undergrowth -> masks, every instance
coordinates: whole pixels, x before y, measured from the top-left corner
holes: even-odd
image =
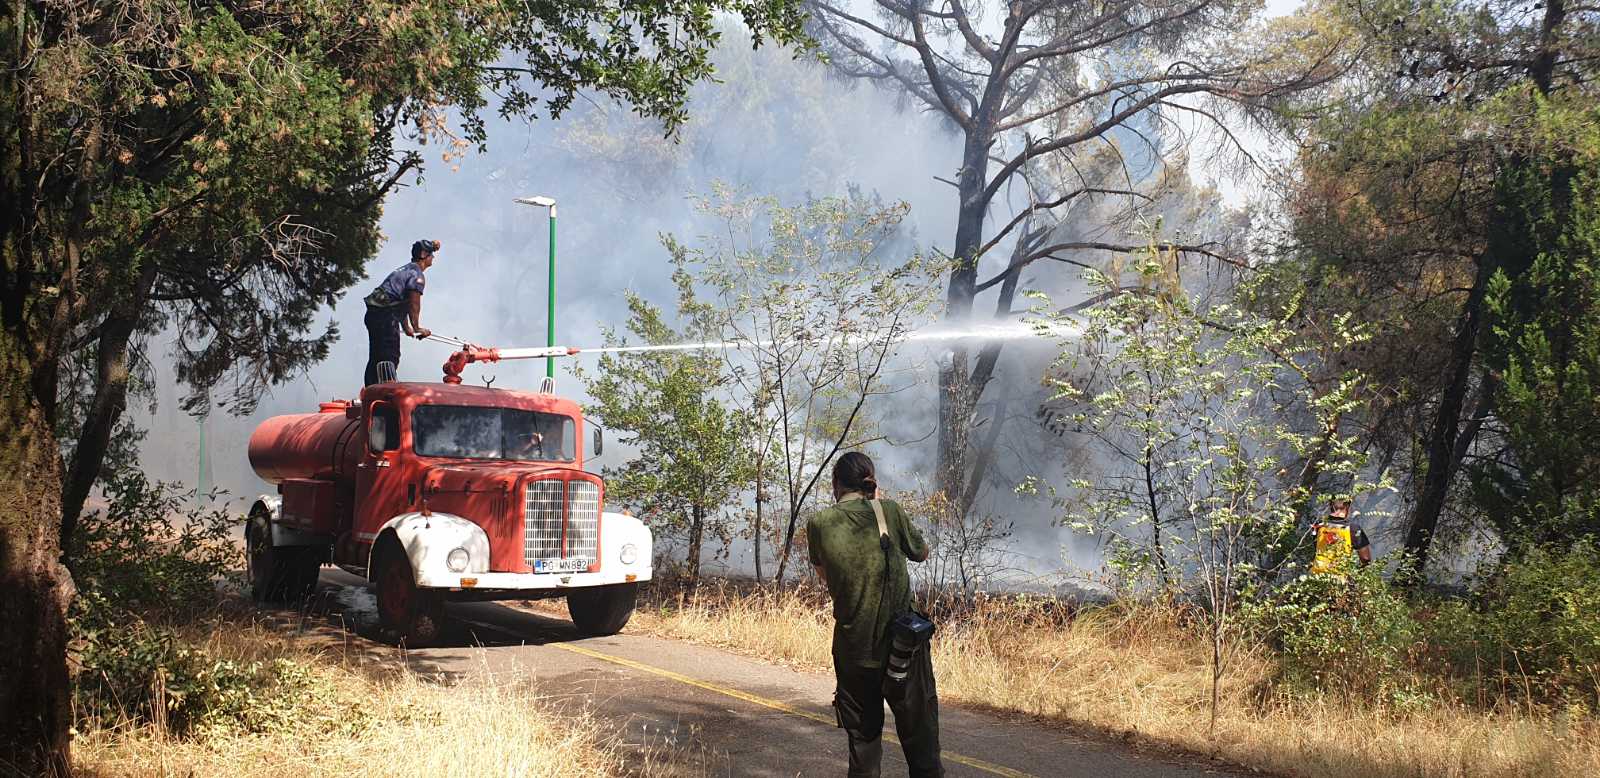
[[[1596,623],[1596,610],[1583,610],[1588,586],[1540,587],[1538,582],[1587,573],[1567,556],[1552,568],[1544,558],[1501,570],[1502,585],[1518,587],[1518,599],[1407,600],[1373,573],[1346,584],[1306,580],[1263,595],[1239,622],[1239,648],[1223,676],[1221,711],[1214,730],[1209,728],[1209,649],[1201,620],[1191,606],[1173,601],[1122,601],[1082,606],[1048,597],[1027,595],[983,596],[939,603],[933,658],[940,696],[958,704],[1040,716],[1116,739],[1214,757],[1279,774],[1313,776],[1536,776],[1600,774],[1600,724],[1580,700],[1593,700],[1595,666],[1585,653],[1583,625]],[[704,643],[824,673],[830,671],[831,612],[824,592],[813,586],[776,587],[741,581],[704,580],[691,594],[671,581],[656,582],[629,628]],[[1504,668],[1487,657],[1525,656],[1521,672]],[[1525,662],[1536,656],[1546,657],[1539,670]],[[1537,626],[1526,623],[1534,613],[1544,614]]]
[[[243,559],[236,540],[242,520],[219,505],[193,509],[190,494],[131,472],[107,483],[108,505],[84,515],[67,554],[79,591],[72,609],[75,723],[72,755],[75,774],[114,776],[220,775],[301,778],[306,775],[385,776],[487,775],[542,776],[615,775],[638,767],[639,755],[628,757],[592,716],[564,709],[558,713],[530,685],[476,676],[450,686],[411,674],[400,663],[381,674],[300,642],[276,624],[263,622],[259,612],[232,589]]]
[[[170,484],[149,481],[135,471],[114,477],[104,486],[108,504],[81,517],[66,554],[79,590],[69,615],[73,638],[70,649],[75,671],[74,702],[80,728],[150,725],[179,736],[200,728],[241,727],[248,730],[270,727],[287,715],[272,701],[293,698],[305,685],[305,672],[292,664],[231,661],[211,656],[185,639],[177,629],[214,608],[219,591],[242,566],[242,553],[234,539],[240,520],[223,506],[208,499],[200,509],[191,506],[192,495]]]
[[[82,776],[237,776],[299,778],[309,775],[432,777],[442,775],[545,776],[622,775],[661,756],[630,754],[594,716],[550,702],[531,684],[476,673],[449,685],[411,672],[400,665],[378,669],[300,641],[283,631],[282,625],[259,621],[251,609],[222,607],[208,618],[175,630],[183,645],[214,662],[269,669],[270,686],[252,686],[263,693],[228,716],[211,715],[181,734],[149,721],[82,722],[73,747],[74,768]]]

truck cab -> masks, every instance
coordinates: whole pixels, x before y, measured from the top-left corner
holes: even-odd
[[[253,469],[279,491],[256,500],[246,528],[252,594],[260,600],[299,599],[313,590],[321,564],[330,563],[371,580],[377,593],[379,615],[384,629],[414,646],[438,640],[445,601],[566,597],[574,623],[587,634],[613,634],[624,627],[633,609],[638,585],[651,578],[652,536],[639,519],[604,511],[604,480],[584,469],[586,420],[576,402],[549,393],[467,386],[457,383],[388,382],[365,387],[358,401],[324,402],[317,413],[274,417],[262,423],[250,438],[249,454]],[[595,427],[589,448],[597,455],[603,439]]]

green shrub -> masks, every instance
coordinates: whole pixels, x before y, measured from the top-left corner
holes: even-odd
[[[218,581],[239,573],[243,559],[238,539],[243,520],[215,501],[204,507],[188,506],[190,493],[173,484],[149,481],[141,472],[117,473],[103,484],[108,503],[106,509],[84,513],[68,542],[65,557],[80,591],[98,593],[108,606],[132,612],[155,610],[177,614],[215,601]]]
[[[152,723],[179,737],[214,728],[263,731],[283,726],[296,718],[296,701],[306,696],[312,678],[306,667],[286,660],[249,663],[214,657],[185,641],[175,629],[151,623],[123,611],[113,620],[99,616],[111,611],[105,603],[91,603],[92,593],[74,608],[80,667],[74,690],[79,719],[99,724]]]
[[[1333,694],[1345,699],[1380,699],[1392,704],[1406,705],[1424,701],[1410,661],[1421,630],[1406,602],[1380,577],[1378,565],[1358,570],[1347,582],[1324,576],[1303,576],[1247,607],[1244,614],[1248,624],[1277,652],[1281,690],[1296,695]]]
[[[238,573],[242,557],[236,538],[242,520],[220,506],[197,508],[187,505],[189,494],[171,484],[149,482],[140,472],[117,474],[105,484],[108,508],[83,515],[69,545],[67,558],[79,590],[71,614],[77,670],[75,696],[79,718],[104,723],[153,723],[180,737],[214,726],[256,731],[280,725],[290,719],[310,677],[306,669],[291,662],[245,663],[215,657],[185,641],[174,626],[215,610],[220,582]]]
[[[1429,640],[1448,660],[1456,677],[1477,679],[1492,686],[1498,697],[1530,704],[1558,706],[1589,714],[1600,708],[1600,580],[1600,548],[1587,539],[1565,547],[1542,546],[1527,549],[1517,558],[1502,562],[1479,588],[1475,605],[1460,602],[1441,606],[1429,624]]]

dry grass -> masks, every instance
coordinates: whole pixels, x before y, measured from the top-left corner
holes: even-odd
[[[263,625],[222,621],[208,629],[190,628],[191,636],[214,656],[260,662],[289,661],[302,669],[303,690],[295,701],[280,701],[291,713],[284,725],[257,734],[215,728],[190,738],[169,738],[154,725],[89,730],[75,737],[73,756],[77,774],[113,776],[392,776],[577,776],[614,775],[651,768],[625,753],[595,719],[587,715],[553,714],[550,705],[525,683],[474,677],[449,686],[398,669],[375,675],[338,655],[311,649]]]
[[[1263,657],[1246,653],[1234,659],[1222,688],[1222,708],[1213,734],[1209,729],[1209,648],[1170,608],[1092,609],[1075,615],[1057,605],[1036,600],[994,599],[942,621],[933,656],[941,696],[950,701],[1050,718],[1138,742],[1189,751],[1280,774],[1314,776],[1443,776],[1449,778],[1600,775],[1600,724],[1589,718],[1572,723],[1513,713],[1489,713],[1441,703],[1405,712],[1381,706],[1285,699],[1271,694],[1270,667]],[[640,610],[632,629],[728,648],[767,659],[821,671],[830,669],[831,614],[818,591],[789,592],[705,584],[691,601],[673,593]]]

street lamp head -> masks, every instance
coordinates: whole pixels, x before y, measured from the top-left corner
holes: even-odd
[[[531,197],[515,198],[515,203],[546,207],[553,207],[557,204],[555,199],[547,196],[535,196]]]

